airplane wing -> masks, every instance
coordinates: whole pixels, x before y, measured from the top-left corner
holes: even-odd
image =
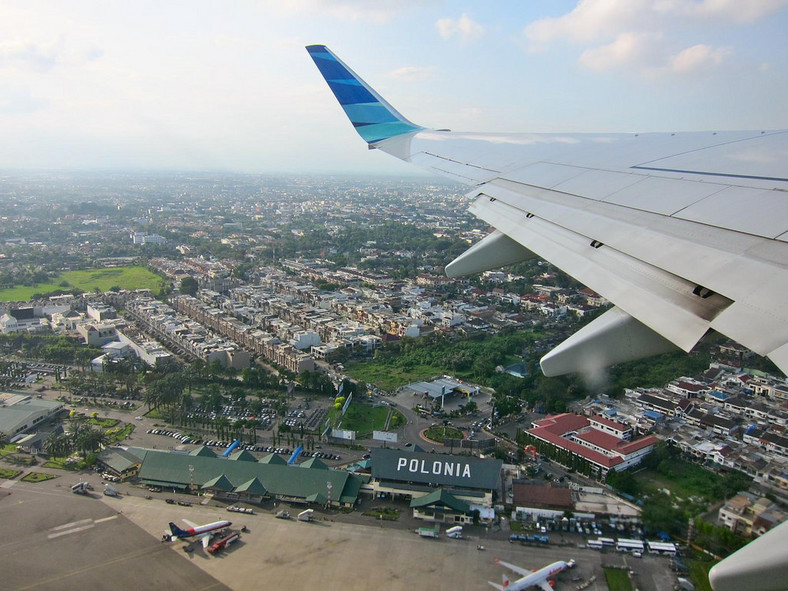
[[[544,580],[539,583],[539,585],[543,591],[554,591],[554,590],[547,580]]]
[[[202,542],[203,549],[207,550],[208,546],[209,547],[212,535],[212,532],[206,532],[200,536],[201,544]]]
[[[427,129],[408,121],[325,46],[313,45],[306,48],[357,132],[373,148],[470,186],[471,212],[497,229],[445,268],[449,277],[475,273],[539,256],[548,260],[616,305],[541,359],[546,376],[587,370],[676,349],[690,351],[708,331],[716,331],[769,358],[786,374],[788,368],[788,130],[633,134],[486,134]]]
[[[199,525],[191,521],[186,519],[182,519],[183,522],[187,524],[190,528],[195,528],[199,527]]]
[[[508,569],[516,573],[522,577],[528,576],[534,573],[532,570],[526,569],[507,562],[502,561],[496,558],[495,563]]]

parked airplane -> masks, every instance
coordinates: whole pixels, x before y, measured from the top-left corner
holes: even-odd
[[[558,561],[535,571],[521,568],[514,565],[495,558],[495,563],[505,567],[522,576],[518,580],[512,581],[508,578],[506,574],[502,575],[503,581],[502,585],[490,581],[489,584],[500,591],[523,591],[531,587],[540,587],[545,591],[552,591],[552,587],[549,582],[549,578],[554,576],[566,569],[574,566],[574,561]]]
[[[180,539],[189,538],[194,536],[198,536],[202,543],[203,547],[207,549],[210,543],[211,536],[218,531],[231,526],[231,522],[224,520],[202,525],[198,525],[189,521],[184,519],[183,521],[189,525],[190,529],[184,530],[180,528],[172,522],[169,523],[170,530],[172,539]]]
[[[471,212],[497,229],[446,267],[448,276],[468,275],[538,257],[548,260],[616,305],[542,358],[541,367],[546,375],[591,371],[616,363],[679,349],[689,352],[707,332],[716,331],[767,357],[788,374],[788,153],[788,130],[625,134],[486,134],[427,129],[406,119],[324,45],[311,45],[306,48],[359,135],[373,148],[473,187]]]

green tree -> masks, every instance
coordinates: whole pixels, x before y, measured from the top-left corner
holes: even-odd
[[[187,276],[182,279],[180,283],[180,292],[183,294],[192,296],[196,295],[199,288],[197,280],[191,276]]]

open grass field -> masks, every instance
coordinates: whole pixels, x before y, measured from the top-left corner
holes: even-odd
[[[77,271],[70,271],[62,273],[50,283],[44,283],[33,286],[19,286],[12,288],[0,290],[0,301],[27,301],[36,293],[46,294],[60,290],[69,290],[75,288],[87,292],[93,291],[97,288],[103,292],[115,287],[123,289],[150,289],[157,293],[161,280],[159,276],[140,266],[123,267]]]
[[[387,391],[392,391],[399,387],[413,382],[427,379],[445,373],[442,368],[426,364],[412,366],[407,368],[392,367],[369,364],[355,363],[349,362],[346,366],[346,372],[356,380],[367,383],[371,383]]]
[[[604,571],[607,584],[610,591],[632,591],[633,587],[629,578],[627,571],[617,569],[605,568]]]
[[[371,435],[373,430],[382,430],[388,415],[389,407],[375,407],[365,404],[361,404],[351,403],[341,423],[341,428],[347,430],[357,431],[357,438],[362,438],[367,434]]]

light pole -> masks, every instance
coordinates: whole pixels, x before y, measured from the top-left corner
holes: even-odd
[[[327,494],[327,509],[330,508],[331,504],[331,499],[332,483],[329,481],[326,482]]]

